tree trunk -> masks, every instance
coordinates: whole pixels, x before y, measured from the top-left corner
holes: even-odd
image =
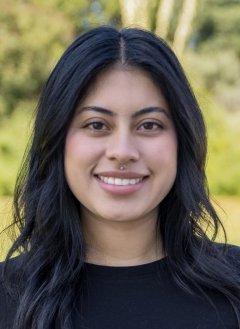
[[[150,29],[150,25],[149,10],[150,4],[149,0],[120,0],[120,6],[122,19],[122,23],[123,27],[126,27],[131,25],[131,27],[141,27],[146,29]]]
[[[183,8],[180,16],[178,25],[175,32],[173,44],[173,47],[178,55],[182,56],[187,39],[191,31],[191,25],[196,11],[197,1],[198,0],[185,0],[183,4]]]
[[[156,28],[155,33],[161,37],[164,38],[168,37],[167,36],[170,23],[171,15],[174,3],[174,0],[162,0],[159,6],[156,17]]]

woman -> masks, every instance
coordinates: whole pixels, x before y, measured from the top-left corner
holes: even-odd
[[[205,126],[201,111],[177,58],[165,42],[150,32],[133,28],[125,28],[118,31],[112,27],[102,26],[79,36],[64,53],[51,74],[42,92],[37,109],[31,144],[17,180],[14,196],[14,219],[21,232],[9,251],[2,268],[1,299],[1,328],[90,328],[148,328],[177,329],[240,328],[240,248],[226,243],[222,244],[214,242],[221,222],[210,201],[205,172],[207,146]],[[202,224],[213,226],[214,234],[212,240],[206,235]],[[9,259],[15,251],[20,251],[20,256]]]

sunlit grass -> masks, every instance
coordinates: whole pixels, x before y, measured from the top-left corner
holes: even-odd
[[[221,207],[223,210],[216,206],[215,208],[217,211],[224,225],[227,234],[228,240],[228,242],[240,246],[240,197],[231,196],[223,196],[221,197],[215,197],[215,199]]]
[[[240,246],[240,197],[217,197],[213,199],[216,200],[221,207],[219,207],[214,203],[216,209],[221,218],[227,233],[228,243],[238,245]],[[6,226],[10,224],[11,220],[11,205],[12,199],[8,197],[0,197],[0,231],[2,231]],[[0,254],[0,260],[3,260],[11,244],[11,240],[6,231],[0,235],[0,247],[1,245]],[[223,235],[220,230],[220,234],[216,241],[223,241]],[[225,212],[225,214],[221,209],[222,207]]]
[[[11,241],[9,236],[9,232],[5,231],[3,233],[2,230],[8,226],[11,222],[11,205],[12,199],[8,197],[0,197],[0,233],[1,231],[0,238],[0,260],[3,260],[5,256],[7,251],[11,245]]]

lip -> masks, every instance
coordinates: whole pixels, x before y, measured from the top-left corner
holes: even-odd
[[[103,172],[95,173],[95,175],[109,177],[120,178],[125,179],[123,178],[130,179],[139,178],[143,178],[150,175],[145,174],[145,175],[140,173],[134,172],[129,172],[131,171],[126,172],[118,171],[107,171]]]
[[[94,176],[94,177],[102,189],[113,194],[118,195],[126,195],[137,191],[141,189],[145,184],[148,179],[148,177],[145,178],[140,182],[136,184],[132,185],[120,185],[122,186],[116,185],[111,185],[106,183],[99,178],[95,175]]]

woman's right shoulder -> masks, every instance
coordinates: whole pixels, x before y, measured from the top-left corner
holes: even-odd
[[[7,266],[7,270],[10,276],[14,275],[15,274],[19,274],[19,273],[22,269],[22,262],[24,258],[25,254],[22,254],[15,257],[13,257],[8,260],[8,264],[5,263],[7,263],[6,260],[0,261],[0,281],[1,283],[4,278],[3,275],[3,271],[6,264]]]
[[[7,263],[6,260],[4,260],[0,262],[0,304],[2,305],[1,301],[11,299],[18,298],[18,295],[23,287],[25,283],[26,279],[23,268],[22,264],[25,254],[22,254],[15,257],[10,258]],[[11,293],[8,288],[10,284],[12,291],[13,289],[13,293]],[[4,274],[4,270],[6,264],[6,271]]]
[[[26,282],[26,277],[23,268],[22,263],[26,254],[24,253],[14,257],[10,258],[7,262],[4,260],[0,262],[0,309],[3,309],[3,304],[10,303],[16,301],[19,297]],[[4,273],[5,264],[6,266],[6,272]]]
[[[0,262],[0,328],[12,328],[12,322],[15,316],[18,305],[18,296],[16,287],[21,287],[18,275],[20,274],[21,264],[22,259],[24,258],[20,255],[9,259],[9,263],[7,265],[7,276],[9,279],[14,291],[11,293],[8,288],[4,279],[3,272],[4,267],[6,263],[5,260]]]

